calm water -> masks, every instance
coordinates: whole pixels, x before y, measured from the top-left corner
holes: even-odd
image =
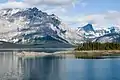
[[[72,59],[66,58],[68,59],[63,59],[56,57],[52,57],[30,58],[20,58],[14,55],[16,53],[14,52],[0,52],[0,80],[120,80],[120,60],[119,58],[109,59],[76,59]]]

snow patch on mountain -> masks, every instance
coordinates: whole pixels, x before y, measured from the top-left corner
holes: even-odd
[[[92,25],[93,24],[87,24],[86,26],[80,27],[77,29],[78,34],[82,34],[83,35],[85,40],[87,40],[84,42],[88,41],[92,41],[92,42],[96,41],[101,42],[120,42],[119,39],[120,36],[117,35],[120,34],[120,28],[118,27],[112,27],[101,29],[99,29],[95,30]]]
[[[3,41],[11,42],[15,43],[26,44],[40,44],[40,43],[52,38],[52,39],[63,43],[74,44],[81,42],[84,40],[83,36],[79,36],[76,32],[77,31],[73,30],[64,24],[57,16],[53,14],[49,15],[46,13],[41,11],[36,8],[31,8],[23,9],[15,8],[17,9],[7,8],[9,9],[4,9],[0,10],[0,40]],[[50,36],[49,37],[49,38],[46,37]],[[45,39],[47,40],[44,40]]]

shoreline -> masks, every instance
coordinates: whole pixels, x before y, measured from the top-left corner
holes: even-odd
[[[90,59],[100,59],[109,57],[112,58],[119,56],[120,56],[120,50],[90,50],[88,51],[75,51],[75,57],[77,58]]]
[[[19,53],[16,54],[16,56],[23,57],[38,57],[53,56],[67,58],[85,58],[83,59],[92,58],[100,58],[104,56],[120,56],[120,50],[88,50],[90,51],[86,50],[84,51],[61,51],[52,53],[38,52],[29,52],[23,51]]]
[[[120,50],[83,50],[79,51],[75,50],[75,52],[120,52]]]

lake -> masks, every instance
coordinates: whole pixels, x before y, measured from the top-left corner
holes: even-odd
[[[37,57],[28,57],[30,58],[20,57],[19,57],[14,54],[19,53],[16,51],[11,51],[7,52],[0,52],[0,80],[120,80],[120,75],[119,77],[120,71],[120,58],[116,58],[110,59],[111,58],[105,59],[84,59],[66,58],[61,58],[53,56]]]

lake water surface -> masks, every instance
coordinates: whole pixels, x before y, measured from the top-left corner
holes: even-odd
[[[14,52],[10,51],[12,52],[0,52],[0,80],[120,80],[120,58],[108,59],[77,59],[71,58],[73,59],[67,58],[60,58],[52,56],[41,57],[37,57],[25,58],[23,57],[21,58],[15,55],[18,52]]]

